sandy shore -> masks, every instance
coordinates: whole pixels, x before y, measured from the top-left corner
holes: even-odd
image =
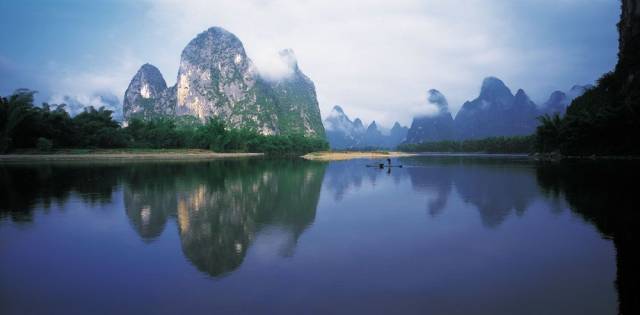
[[[0,155],[0,162],[5,161],[16,162],[39,161],[79,161],[102,160],[200,160],[262,156],[262,153],[218,153],[205,150],[197,150],[145,151],[134,152],[122,151],[98,150],[100,151],[81,153],[70,153],[66,152],[47,154],[33,154],[27,153]]]
[[[327,161],[345,160],[354,159],[380,159],[402,157],[412,156],[417,155],[412,153],[389,151],[391,152],[361,152],[357,151],[351,152],[336,152],[326,151],[324,152],[314,152],[305,155],[301,157],[308,160]]]

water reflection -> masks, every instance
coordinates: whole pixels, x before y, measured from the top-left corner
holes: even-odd
[[[484,226],[488,228],[496,228],[512,214],[522,215],[533,201],[539,197],[535,165],[528,160],[509,158],[505,159],[462,157],[411,157],[398,159],[392,163],[405,166],[394,170],[388,169],[364,168],[364,160],[332,163],[327,169],[325,185],[333,194],[335,201],[341,201],[345,194],[358,192],[364,183],[374,187],[380,177],[391,177],[396,185],[405,180],[409,180],[414,190],[431,194],[435,196],[428,200],[426,206],[427,212],[432,216],[437,216],[444,210],[454,186],[464,201],[473,205],[479,213]]]
[[[65,203],[72,194],[78,195],[81,200],[88,205],[107,204],[112,201],[112,193],[115,189],[117,184],[117,175],[122,168],[117,166],[109,166],[95,167],[94,165],[81,163],[72,165],[43,163],[26,165],[0,164],[0,219],[9,218],[16,223],[27,223],[32,221],[32,209],[38,205],[46,211],[54,204],[61,205]]]
[[[73,201],[89,207],[120,202],[116,208],[126,215],[125,227],[133,229],[141,246],[158,243],[165,232],[177,233],[182,254],[199,271],[213,277],[228,275],[239,268],[251,247],[261,241],[269,243],[259,248],[274,251],[276,255],[294,257],[299,238],[315,220],[321,192],[342,212],[343,203],[365,207],[387,198],[376,187],[395,188],[417,204],[418,213],[424,209],[429,215],[423,224],[436,222],[465,201],[474,217],[480,216],[481,227],[470,232],[470,237],[480,234],[477,230],[493,235],[500,235],[500,227],[511,217],[524,215],[538,201],[554,213],[568,208],[614,242],[617,253],[617,285],[620,313],[638,314],[639,275],[636,267],[640,262],[636,256],[638,219],[634,183],[640,173],[637,163],[592,161],[539,164],[523,160],[458,157],[436,158],[413,157],[393,161],[406,167],[390,171],[364,168],[364,160],[332,163],[314,163],[297,160],[249,160],[188,163],[80,164],[46,163],[35,165],[0,165],[0,219],[29,227],[35,216],[33,212],[83,208],[63,207]],[[360,241],[366,246],[355,250],[353,257],[346,257],[343,264],[349,264],[348,258],[367,257],[372,249],[365,240],[381,230],[363,228],[368,224],[375,226],[376,221],[369,218],[345,216],[339,227],[325,228],[325,234],[342,230],[344,234],[314,235],[319,246],[323,239],[338,238],[345,243]],[[428,261],[448,258],[445,252],[428,252],[439,248],[429,238],[405,238],[410,241],[393,243],[407,255],[388,262],[388,270],[402,274],[402,259],[407,265],[422,252],[433,254]],[[412,218],[407,212],[379,213],[372,211],[366,215],[390,219],[390,227],[405,227],[405,220]],[[421,230],[407,224],[407,231],[390,230],[374,244],[394,238],[393,234],[423,235]],[[446,245],[447,238],[458,239],[445,233],[437,234]],[[350,198],[361,193],[370,193],[366,199]],[[464,252],[452,242],[451,252]],[[549,257],[548,267],[553,267],[553,257]],[[352,230],[362,232],[358,235],[349,234]],[[440,226],[432,224],[435,233]]]
[[[624,314],[640,314],[640,273],[637,268],[640,264],[640,257],[637,253],[640,243],[638,239],[640,216],[637,200],[637,187],[635,183],[640,175],[640,167],[636,161],[574,161],[560,163],[539,165],[537,169],[537,179],[540,186],[549,196],[566,200],[572,210],[596,226],[603,236],[613,239],[617,254],[617,275],[615,284],[618,291],[619,305],[619,313]]]
[[[199,270],[213,276],[219,276],[235,269],[242,263],[247,250],[258,232],[266,228],[277,228],[286,243],[279,247],[279,255],[291,255],[299,236],[313,222],[326,164],[299,161],[254,159],[235,161],[218,161],[203,163],[78,164],[48,163],[37,165],[0,165],[0,219],[9,219],[18,223],[31,222],[35,207],[47,211],[52,203],[64,205],[74,193],[87,205],[111,203],[113,192],[122,186],[124,210],[133,228],[144,242],[151,243],[163,233],[169,219],[176,219],[184,254]]]
[[[314,220],[324,171],[324,165],[298,161],[252,160],[241,162],[235,161],[193,165],[188,168],[145,167],[137,168],[135,175],[130,175],[124,185],[124,199],[126,212],[133,226],[143,239],[150,241],[161,234],[168,218],[176,218],[183,251],[186,257],[200,270],[212,276],[219,276],[235,269],[241,264],[252,241],[261,229],[276,227],[289,235],[287,244],[280,254],[287,255],[291,253],[299,236]]]

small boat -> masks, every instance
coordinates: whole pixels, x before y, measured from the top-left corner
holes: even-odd
[[[391,159],[387,159],[387,163],[379,163],[371,165],[366,165],[366,167],[374,167],[382,169],[386,168],[390,168],[395,167],[402,168],[402,165],[392,165],[391,163]]]
[[[371,165],[371,164],[365,166],[367,167],[371,167],[383,169],[384,168],[392,168],[394,167],[401,168],[404,166],[402,165],[389,165],[382,163],[378,163],[380,164],[375,164]]]

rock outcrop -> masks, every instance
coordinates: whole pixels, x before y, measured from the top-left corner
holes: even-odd
[[[235,35],[219,27],[213,27],[201,33],[186,46],[182,52],[176,85],[168,88],[158,69],[148,64],[143,65],[131,82],[125,94],[124,111],[126,121],[135,117],[150,119],[160,116],[193,116],[204,122],[211,117],[222,119],[230,128],[251,128],[264,135],[300,133],[312,136],[324,137],[324,129],[322,124],[314,85],[312,81],[301,72],[292,50],[285,50],[279,55],[291,67],[292,75],[276,80],[268,80],[260,76],[258,70],[247,55],[241,42]]]
[[[154,66],[148,63],[141,66],[141,67],[131,81],[125,93],[124,97],[123,106],[124,120],[127,121],[133,118],[150,119],[163,115],[171,115],[175,113],[175,107],[167,106],[163,103],[167,89],[166,83],[160,71]]]

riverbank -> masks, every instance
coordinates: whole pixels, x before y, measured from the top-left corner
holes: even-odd
[[[206,150],[192,149],[172,149],[170,150],[162,149],[71,149],[69,150],[61,150],[49,153],[42,153],[35,151],[23,151],[11,154],[4,155],[0,155],[0,162],[4,161],[11,162],[40,161],[76,161],[99,160],[200,160],[230,158],[239,158],[261,156],[265,154],[261,153],[219,153]]]
[[[417,154],[411,153],[392,151],[373,151],[369,152],[361,151],[352,151],[354,152],[346,151],[342,152],[326,151],[320,152],[314,152],[305,155],[301,157],[308,160],[321,161],[336,161],[340,160],[361,159],[381,159],[403,157],[414,156]]]

